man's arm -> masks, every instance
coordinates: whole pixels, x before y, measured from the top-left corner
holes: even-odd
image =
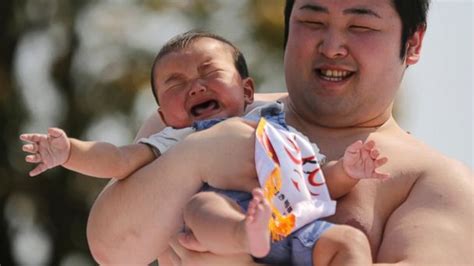
[[[137,173],[123,181],[127,182],[112,180],[103,190],[95,202],[89,216],[87,231],[89,245],[95,259],[102,263],[121,261],[130,259],[130,254],[134,255],[137,260],[149,262],[150,258],[159,256],[153,237],[154,229],[159,223],[159,218],[151,219],[138,218],[150,215],[162,215],[157,213],[157,206],[152,204],[161,188],[152,185],[156,180],[154,175],[143,173]],[[153,133],[161,130],[166,126],[155,111],[145,122],[137,135],[136,139],[147,137]],[[283,98],[287,93],[273,93],[271,94],[256,94],[255,99],[261,101],[274,101]],[[136,252],[122,252],[122,247],[136,248]],[[215,150],[211,151],[207,147],[206,151],[220,153]],[[228,152],[225,146],[219,147],[215,149],[221,148]],[[143,170],[148,173],[151,166]],[[155,164],[164,158],[152,162]]]
[[[255,266],[259,265],[263,266],[263,264],[258,264],[253,261],[252,257],[248,254],[217,255],[206,251],[207,252],[194,251],[194,248],[192,244],[186,242],[183,237],[178,237],[181,235],[177,235],[171,239],[170,244],[170,248],[167,252],[165,260],[168,264],[162,264],[167,266],[170,265],[179,265],[184,266],[191,265],[196,266],[219,265],[228,265]],[[160,264],[161,266],[161,259]]]
[[[157,132],[159,132],[163,130],[166,126],[159,115],[158,116],[158,112],[155,111],[147,118],[139,130],[136,136],[135,141],[135,142],[140,139],[142,138],[146,138]]]
[[[179,231],[182,221],[182,209],[193,195],[198,192],[205,180],[211,183],[213,175],[228,180],[234,180],[236,185],[240,185],[236,177],[256,176],[253,156],[254,138],[254,127],[238,118],[234,118],[218,124],[207,130],[192,134],[171,148],[158,159],[136,171],[128,178],[114,183],[106,187],[94,204],[89,217],[87,229],[87,235],[89,246],[94,257],[99,264],[122,263],[149,263],[167,249],[167,244],[174,233]]]
[[[410,263],[419,265],[423,264],[456,265],[474,265],[473,248],[473,227],[474,213],[473,200],[474,196],[473,181],[473,173],[462,164],[443,158],[437,158],[438,160],[429,162],[430,167],[416,182],[407,198],[392,214],[387,221],[376,261],[386,263]]]

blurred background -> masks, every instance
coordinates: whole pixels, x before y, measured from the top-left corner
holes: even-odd
[[[60,168],[52,170],[35,178],[29,178],[27,172],[33,168],[26,164],[18,137],[21,132],[45,132],[49,126],[60,126],[72,137],[90,140],[101,140],[120,145],[130,143],[141,124],[156,108],[149,86],[150,67],[155,54],[164,42],[174,35],[195,28],[206,29],[224,36],[241,48],[247,59],[259,92],[285,91],[282,67],[283,0],[64,0],[1,0],[0,5],[0,260],[0,265],[95,265],[88,250],[85,233],[88,212],[94,200],[104,185],[105,181],[75,174]],[[471,0],[435,1],[432,6],[421,62],[408,69],[396,108],[396,114],[402,126],[414,135],[442,152],[463,162],[473,168],[473,132],[473,4]]]

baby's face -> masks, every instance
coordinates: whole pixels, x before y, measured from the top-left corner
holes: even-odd
[[[196,40],[186,48],[168,54],[161,58],[154,70],[155,80],[155,87],[160,103],[160,112],[166,124],[176,128],[189,127],[195,121],[213,118],[222,118],[242,115],[246,104],[252,103],[254,88],[250,78],[242,79],[235,67],[230,48],[227,44],[214,39],[205,37]]]

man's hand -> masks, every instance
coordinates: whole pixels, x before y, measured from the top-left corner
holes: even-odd
[[[390,177],[388,173],[382,173],[376,170],[377,168],[385,164],[388,160],[386,157],[379,158],[380,153],[375,147],[375,142],[371,140],[364,143],[359,140],[350,145],[345,151],[343,158],[343,167],[346,173],[351,177],[355,179],[373,178],[380,179],[384,180]]]
[[[21,140],[28,142],[28,144],[23,145],[22,150],[32,154],[25,157],[26,162],[38,164],[33,170],[29,172],[30,176],[35,176],[40,174],[51,168],[64,164],[69,159],[71,147],[70,141],[64,131],[58,128],[48,128],[48,134],[23,134],[19,136]]]
[[[206,248],[202,246],[194,236],[191,231],[184,233],[180,233],[171,239],[170,244],[170,261],[176,266],[178,265],[182,266],[191,265],[196,266],[219,265],[256,265],[250,256],[246,254],[224,255],[218,255],[208,252]]]

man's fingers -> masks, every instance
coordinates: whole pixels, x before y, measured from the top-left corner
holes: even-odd
[[[34,155],[29,155],[25,157],[26,162],[33,163],[40,163],[42,159],[41,158],[40,154],[32,154]]]
[[[380,154],[380,153],[377,149],[373,149],[370,151],[370,155],[372,159],[376,159]]]
[[[181,258],[176,254],[172,248],[168,247],[165,252],[162,253],[158,258],[158,264],[161,265],[172,266],[170,265],[176,266],[181,265]]]
[[[173,266],[177,266],[181,265],[181,260],[179,256],[174,252],[175,251],[171,249],[171,250],[167,255],[169,260],[172,264]]]
[[[390,174],[386,173],[382,173],[378,172],[375,171],[373,175],[374,177],[374,178],[382,180],[385,180],[390,178]]]
[[[347,151],[352,152],[350,153],[354,153],[359,152],[359,151],[363,146],[364,145],[362,141],[360,140],[358,140],[347,147]]]
[[[251,127],[255,129],[257,127],[258,123],[258,122],[238,117],[234,117],[226,120],[226,123],[230,125],[231,124],[238,124],[242,123]]]
[[[178,236],[175,235],[175,236],[170,239],[169,244],[171,248],[172,253],[174,253],[177,257],[181,257],[185,251],[184,249],[178,241]]]
[[[375,142],[372,140],[370,140],[364,143],[364,148],[370,150],[374,148],[375,146]]]
[[[254,128],[257,128],[258,124],[258,122],[250,120],[243,119],[244,122],[248,125]]]
[[[22,146],[22,150],[29,153],[34,153],[38,152],[38,146],[36,144],[32,143],[30,144],[26,144]]]
[[[31,171],[29,173],[30,176],[33,177],[38,175],[46,171],[47,170],[48,170],[47,166],[43,163],[40,164]]]
[[[189,250],[191,250],[199,252],[204,252],[209,251],[197,240],[192,232],[188,232],[186,233],[179,233],[177,237],[179,243],[185,248]]]

